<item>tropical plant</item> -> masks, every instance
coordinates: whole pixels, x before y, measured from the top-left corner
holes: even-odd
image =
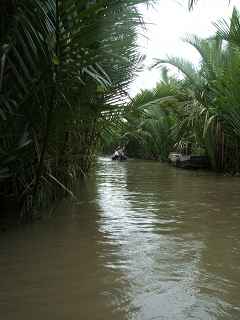
[[[184,75],[182,82],[182,91],[187,99],[182,103],[180,108],[177,110],[178,120],[175,126],[180,138],[187,132],[192,132],[197,142],[211,158],[214,170],[222,171],[226,170],[229,160],[227,156],[229,145],[228,139],[223,122],[223,118],[225,118],[224,109],[219,103],[220,97],[216,90],[216,86],[225,83],[223,76],[229,68],[233,59],[231,54],[232,50],[218,37],[204,40],[200,39],[196,36],[188,35],[183,40],[194,46],[201,55],[200,69],[196,70],[190,62],[180,58],[168,57],[165,59],[156,59],[155,67],[159,67],[163,66],[167,63],[179,69]],[[221,98],[222,103],[225,100]]]
[[[98,1],[54,0],[39,1],[35,0],[20,0],[10,4],[6,1],[1,15],[2,27],[0,42],[1,71],[0,76],[0,130],[1,134],[0,157],[0,206],[2,215],[11,215],[20,220],[27,220],[31,218],[35,209],[47,205],[50,200],[64,197],[66,193],[72,193],[75,178],[86,173],[94,160],[94,150],[97,145],[97,140],[102,130],[110,121],[113,110],[117,110],[119,102],[125,99],[127,90],[134,76],[140,58],[136,41],[138,26],[144,24],[136,8],[136,4],[148,2],[144,0],[125,1],[105,0]]]
[[[214,83],[214,88],[216,96],[216,103],[218,107],[215,112],[217,112],[220,118],[221,124],[226,135],[229,146],[228,156],[230,161],[229,169],[235,172],[240,172],[240,107],[239,103],[240,97],[239,89],[240,83],[240,78],[239,74],[240,68],[240,56],[239,52],[240,44],[240,15],[237,9],[234,6],[230,24],[224,20],[214,23],[217,30],[217,34],[216,38],[219,38],[228,43],[225,47],[227,60],[224,64],[224,68],[220,78]]]
[[[189,60],[168,56],[164,59],[157,59],[153,66],[162,69],[162,86],[170,85],[165,65],[169,64],[180,70],[183,76],[181,81],[175,77],[171,77],[171,85],[175,84],[178,88],[173,98],[175,103],[168,105],[168,114],[163,114],[156,120],[156,114],[160,115],[164,109],[159,109],[154,97],[154,89],[142,91],[136,98],[136,102],[134,107],[134,98],[129,104],[134,112],[129,113],[119,128],[123,127],[122,131],[118,130],[118,139],[125,137],[125,143],[129,145],[128,152],[134,156],[146,157],[153,149],[155,155],[160,153],[163,159],[166,153],[163,149],[156,146],[170,136],[171,140],[166,139],[169,150],[173,145],[171,141],[175,141],[177,145],[182,139],[190,142],[190,151],[205,153],[211,157],[213,169],[219,171],[232,171],[239,172],[239,162],[240,158],[239,151],[239,132],[240,124],[238,88],[239,84],[239,32],[240,28],[238,11],[234,8],[230,28],[224,20],[217,25],[218,34],[208,39],[201,39],[194,35],[187,35],[182,40],[189,43],[199,52],[201,57],[198,70]],[[164,131],[160,118],[172,124],[172,128]],[[141,105],[144,97],[147,97],[147,104],[143,103],[143,109]],[[161,124],[161,134],[156,134],[159,128],[157,128]],[[195,1],[189,1],[190,8]]]
[[[173,122],[172,114],[169,112],[170,106],[174,107],[175,101],[174,96],[177,91],[176,81],[173,77],[167,86],[164,82],[158,84],[153,90],[143,90],[129,101],[122,112],[121,116],[110,131],[108,127],[108,134],[104,131],[102,137],[105,142],[100,142],[105,149],[107,145],[111,145],[112,150],[113,148],[112,142],[115,141],[115,145],[125,144],[127,154],[131,157],[137,157],[147,159],[153,159],[166,160],[172,144],[169,134],[169,130]]]

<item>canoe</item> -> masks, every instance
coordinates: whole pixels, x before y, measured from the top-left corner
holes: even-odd
[[[123,160],[127,160],[127,158],[126,157],[122,155],[118,156],[112,155],[111,158],[113,160],[118,160],[122,161]]]
[[[208,156],[200,155],[183,155],[180,153],[175,152],[171,152],[168,158],[168,163],[176,167],[187,169],[209,169],[211,168],[211,164],[210,159]]]

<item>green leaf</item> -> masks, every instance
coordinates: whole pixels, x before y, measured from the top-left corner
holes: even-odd
[[[55,47],[56,40],[55,39],[55,34],[52,32],[48,34],[47,37],[47,43],[50,50],[53,50]]]
[[[53,61],[55,65],[59,65],[59,61],[55,53],[53,53]]]

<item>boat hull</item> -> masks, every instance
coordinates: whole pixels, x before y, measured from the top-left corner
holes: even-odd
[[[198,155],[183,155],[179,153],[177,153],[171,152],[168,158],[168,163],[176,167],[187,169],[209,169],[211,168],[211,164],[210,159],[208,156]]]
[[[118,160],[121,161],[126,160],[128,159],[124,156],[122,155],[120,156],[111,156],[111,159],[114,160]]]

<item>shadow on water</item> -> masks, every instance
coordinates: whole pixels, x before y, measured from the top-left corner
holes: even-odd
[[[1,258],[0,273],[1,288],[0,293],[0,319],[170,319],[240,319],[240,293],[239,289],[240,275],[240,213],[239,190],[240,180],[207,171],[189,171],[175,168],[158,162],[144,161],[132,159],[124,162],[112,161],[107,158],[100,158],[96,170],[84,181],[79,183],[77,191],[78,203],[74,199],[68,203],[58,203],[55,210],[48,219],[43,219],[4,233],[0,239]]]

